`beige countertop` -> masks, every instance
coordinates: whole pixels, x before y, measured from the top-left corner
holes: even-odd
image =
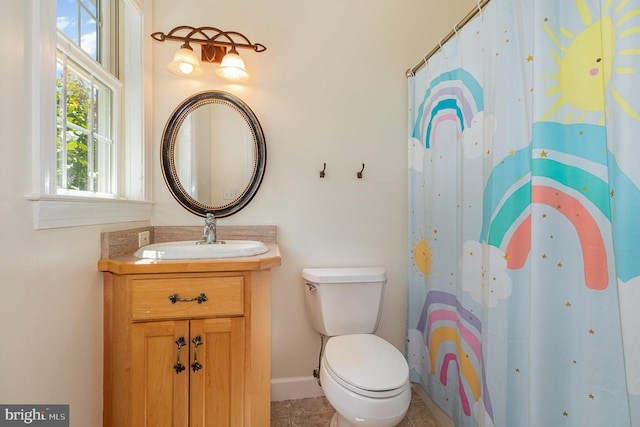
[[[263,254],[247,257],[228,258],[218,259],[168,260],[140,259],[130,255],[98,260],[98,267],[99,271],[121,274],[170,273],[209,272],[219,272],[261,270],[276,267],[282,263],[278,245],[274,243],[267,244],[269,251]]]

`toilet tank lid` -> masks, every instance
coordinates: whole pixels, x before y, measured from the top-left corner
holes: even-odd
[[[302,277],[309,282],[318,283],[342,283],[365,282],[375,282],[386,281],[386,270],[382,267],[354,267],[346,268],[343,267],[339,268],[304,268],[302,271]]]

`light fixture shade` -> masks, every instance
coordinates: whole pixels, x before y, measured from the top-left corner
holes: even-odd
[[[168,64],[167,68],[172,73],[182,77],[192,77],[196,78],[204,76],[204,71],[201,66],[200,62],[190,46],[184,44],[175,54],[172,62]]]
[[[221,79],[233,82],[241,82],[249,79],[249,75],[246,70],[244,62],[234,49],[233,49],[224,56],[219,67],[215,71],[216,75]]]

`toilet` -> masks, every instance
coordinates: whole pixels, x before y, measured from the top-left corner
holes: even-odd
[[[322,335],[328,337],[321,359],[319,370],[320,383],[326,397],[336,411],[331,423],[331,427],[392,427],[400,423],[406,414],[410,403],[411,395],[408,364],[402,353],[389,343],[374,334],[378,326],[381,312],[383,289],[386,279],[386,273],[383,267],[367,267],[363,268],[304,268],[302,274],[305,285],[305,304],[309,321],[314,329]]]

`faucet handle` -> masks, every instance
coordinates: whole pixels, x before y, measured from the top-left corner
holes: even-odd
[[[209,212],[206,214],[205,223],[207,225],[215,225],[216,219],[213,213]]]

